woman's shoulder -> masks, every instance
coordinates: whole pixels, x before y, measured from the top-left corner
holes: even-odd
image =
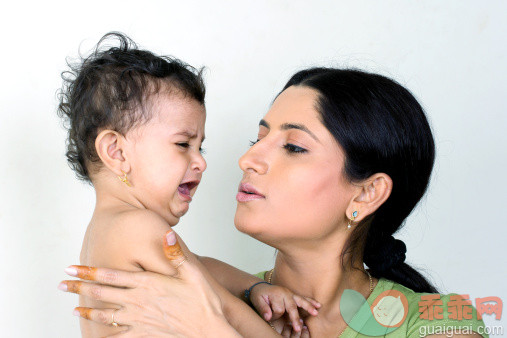
[[[469,296],[452,293],[447,294],[439,293],[422,293],[416,292],[398,283],[385,279],[380,279],[371,301],[372,309],[375,316],[375,307],[382,303],[382,298],[389,296],[393,297],[390,302],[384,301],[388,306],[397,307],[404,312],[404,317],[398,329],[392,333],[394,333],[399,329],[403,335],[423,337],[428,335],[439,334],[447,334],[451,333],[456,335],[461,334],[483,333],[484,323],[473,306]]]

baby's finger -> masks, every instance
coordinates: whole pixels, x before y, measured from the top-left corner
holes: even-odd
[[[299,331],[292,330],[291,335],[290,337],[293,338],[300,338],[301,336],[301,332],[302,334],[301,330]]]
[[[288,315],[292,324],[292,327],[295,332],[300,332],[301,330],[301,324],[299,315],[297,307],[295,302],[287,301],[289,302],[285,302],[285,308]]]
[[[124,314],[121,310],[115,309],[96,309],[84,307],[76,307],[74,310],[74,315],[78,316],[85,319],[107,326],[117,326],[113,324],[116,323],[118,327],[122,327],[127,329],[127,321]]]
[[[269,321],[271,320],[272,316],[272,312],[270,307],[262,297],[259,298],[255,297],[251,299],[252,303],[257,310],[262,316],[264,320]]]
[[[275,320],[280,318],[286,311],[285,307],[284,300],[282,297],[272,296],[274,297],[270,297],[271,308],[273,313],[272,315],[272,319],[270,320]]]
[[[303,309],[309,313],[310,314],[314,316],[318,315],[318,311],[312,303],[307,299],[297,295],[293,295],[293,298],[297,305],[299,307]]]
[[[304,299],[305,299],[311,303],[314,307],[318,309],[319,308],[322,306],[319,302],[309,297],[304,297]]]
[[[291,334],[292,334],[292,329],[291,325],[287,324],[285,324],[282,330],[281,334],[283,337],[290,338]]]

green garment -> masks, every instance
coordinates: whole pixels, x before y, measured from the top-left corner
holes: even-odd
[[[489,337],[484,332],[484,324],[482,320],[478,320],[476,309],[470,305],[457,305],[457,302],[451,303],[448,308],[448,303],[455,294],[439,295],[433,295],[437,299],[433,301],[429,301],[430,306],[419,304],[424,300],[420,297],[431,295],[426,293],[417,293],[407,288],[402,285],[386,279],[381,278],[367,300],[368,306],[371,307],[379,295],[388,290],[393,290],[401,292],[406,298],[408,305],[408,312],[401,325],[393,331],[383,336],[395,338],[400,337],[422,337],[433,334],[441,334],[445,335],[454,332],[454,334],[471,334],[472,331],[480,334],[484,337]],[[354,316],[345,330],[340,337],[344,338],[357,337],[370,337],[372,336],[356,332],[352,327],[357,328],[363,328],[365,323],[369,320],[376,321],[369,309],[367,318],[358,314]],[[432,320],[420,318],[423,312],[430,307],[435,311]],[[462,320],[456,319],[449,318],[453,313],[460,317],[461,310]],[[263,280],[267,271],[254,275]],[[470,316],[471,311],[471,319],[465,319]],[[385,306],[390,306],[389,302]],[[457,329],[461,328],[461,332]]]

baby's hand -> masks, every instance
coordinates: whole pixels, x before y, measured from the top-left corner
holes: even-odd
[[[316,316],[318,312],[317,308],[320,308],[321,304],[313,299],[297,295],[288,289],[283,287],[263,283],[255,286],[250,293],[250,300],[256,309],[266,321],[272,321],[282,317],[286,312],[290,320],[293,328],[296,332],[300,332],[302,328],[298,307],[311,315]]]

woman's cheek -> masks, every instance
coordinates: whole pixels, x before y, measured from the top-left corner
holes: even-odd
[[[327,173],[323,166],[310,166],[308,167],[302,167],[301,170],[294,171],[286,175],[286,181],[282,184],[283,190],[290,195],[286,196],[288,201],[293,200],[295,204],[302,208],[310,208],[314,210],[323,207],[327,204],[333,204],[336,200],[339,194],[339,175],[329,171]]]
[[[311,224],[315,225],[319,224],[325,227],[329,226],[334,227],[339,219],[341,214],[345,208],[344,204],[346,203],[344,194],[340,190],[339,181],[333,173],[321,175],[311,175],[304,177],[303,184],[299,186],[299,190],[290,206],[290,209],[293,216],[294,222],[305,224]],[[310,231],[320,231],[314,228]]]

